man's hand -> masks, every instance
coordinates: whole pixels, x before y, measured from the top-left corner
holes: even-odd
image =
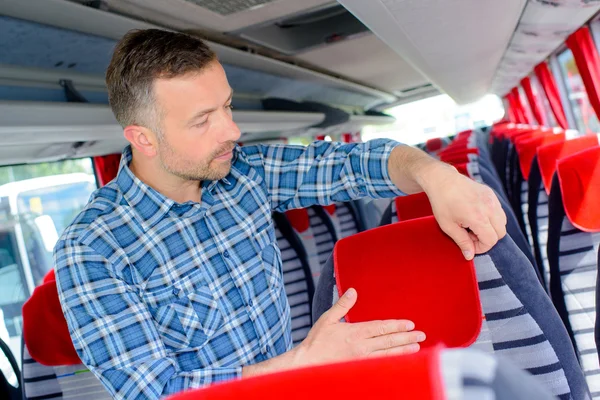
[[[443,231],[454,240],[461,249],[466,259],[471,260],[475,255],[487,252],[501,239],[506,235],[506,216],[493,190],[458,173],[454,167],[436,160],[419,150],[408,146],[398,146],[392,151],[388,165],[390,177],[397,187],[402,191],[408,194],[424,191],[429,198],[436,220]]]
[[[429,199],[437,221],[443,231],[454,240],[461,249],[466,259],[471,260],[475,254],[481,254],[487,252],[501,239],[506,235],[506,228],[507,218],[494,191],[487,186],[478,183],[458,173],[454,168],[442,164],[429,172],[429,176],[423,180],[423,188]]]
[[[321,316],[302,343],[292,350],[273,358],[254,365],[244,366],[242,372],[243,377],[255,376],[289,369],[356,359],[397,354],[410,354],[419,351],[420,347],[419,343],[425,340],[425,333],[418,331],[413,331],[415,323],[405,320],[396,320],[376,321],[360,323],[345,323],[340,321],[355,304],[357,299],[357,292],[353,289],[349,289],[330,310]]]
[[[420,348],[419,342],[425,341],[425,333],[418,331],[413,331],[415,323],[405,320],[374,321],[359,323],[346,323],[340,321],[356,303],[358,293],[353,289],[349,289],[330,310],[323,314],[313,327],[306,338],[297,348],[294,363],[296,367],[355,359],[400,354],[408,354],[417,352]]]

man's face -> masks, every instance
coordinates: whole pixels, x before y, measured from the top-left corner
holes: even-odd
[[[157,79],[154,84],[154,94],[157,110],[160,110],[161,132],[158,136],[158,155],[163,168],[171,174],[187,180],[217,180],[226,177],[231,168],[232,149],[240,136],[240,131],[232,119],[231,102],[232,90],[228,83],[224,70],[218,61],[214,61],[200,72],[170,79]]]

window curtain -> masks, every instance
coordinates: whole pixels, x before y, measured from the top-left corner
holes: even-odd
[[[514,110],[520,120],[521,123],[525,124],[529,124],[530,122],[528,118],[522,103],[521,101],[521,97],[517,86],[511,90],[514,104]]]
[[[544,113],[542,109],[543,106],[533,91],[531,81],[529,77],[525,77],[521,82],[521,86],[523,87],[525,93],[533,115],[538,124],[542,126],[546,126],[547,124]]]
[[[119,165],[121,157],[121,154],[110,154],[112,155],[99,156],[93,157],[93,161],[96,173],[96,177],[99,185],[101,187],[105,185],[116,177],[118,172]]]
[[[535,67],[535,73],[541,85],[548,100],[551,109],[559,126],[564,129],[568,129],[568,125],[556,83],[552,74],[546,62],[545,61]]]
[[[585,26],[577,31],[568,38],[566,44],[572,52],[578,69],[582,79],[591,104],[598,118],[600,119],[600,61],[595,44],[590,32],[589,27]]]
[[[504,104],[506,113],[506,117],[508,118],[510,122],[514,123],[518,123],[517,119],[513,110],[511,102],[509,98],[510,96],[508,93],[504,98]]]

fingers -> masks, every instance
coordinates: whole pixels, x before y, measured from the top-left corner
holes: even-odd
[[[488,251],[496,244],[499,239],[495,229],[487,218],[487,221],[482,223],[476,224],[469,227],[470,229],[477,238],[477,242],[474,243],[475,247],[475,253],[480,254],[484,253]]]
[[[323,316],[325,320],[331,323],[339,322],[340,319],[344,318],[350,309],[355,305],[357,298],[357,293],[355,289],[349,288],[345,293]]]
[[[475,243],[467,230],[455,223],[448,224],[450,225],[441,226],[442,230],[457,244],[463,253],[466,260],[472,260],[474,256],[475,252]]]
[[[403,332],[407,332],[411,331],[415,328],[415,324],[411,321],[405,320],[387,320],[383,321],[372,321],[352,324],[358,329],[358,335],[362,338],[366,338],[368,339],[380,336]]]
[[[493,193],[492,206],[492,212],[490,216],[490,222],[492,226],[496,232],[498,239],[502,239],[507,234],[506,230],[507,218],[505,213],[496,195]]]
[[[411,332],[405,332],[390,334],[369,339],[366,340],[367,349],[370,353],[387,350],[399,347],[404,347],[413,344],[417,344],[424,341],[426,337],[424,333],[419,331],[415,331]]]
[[[388,349],[375,351],[369,354],[369,357],[377,357],[397,355],[401,355],[414,354],[420,350],[420,346],[418,343],[414,343],[404,346],[396,347]]]

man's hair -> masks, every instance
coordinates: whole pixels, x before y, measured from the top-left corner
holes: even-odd
[[[155,29],[129,31],[117,44],[106,74],[106,81],[110,105],[117,120],[123,127],[134,124],[146,127],[160,134],[160,118],[159,111],[155,105],[153,93],[153,84],[155,79],[164,78],[168,79],[194,72],[199,72],[213,61],[217,60],[216,54],[212,51],[204,41],[199,38],[186,34]]]

